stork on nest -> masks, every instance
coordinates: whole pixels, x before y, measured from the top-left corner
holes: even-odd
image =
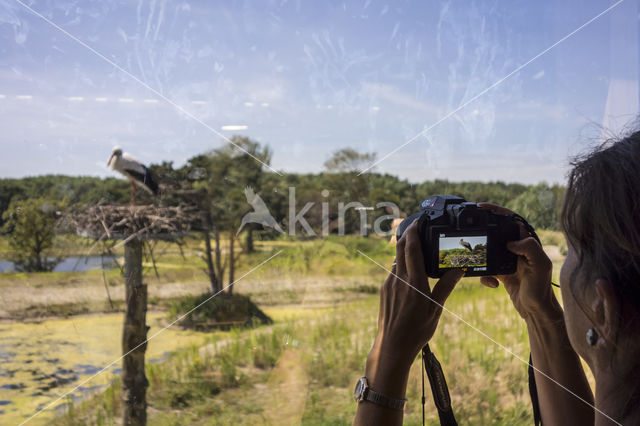
[[[131,182],[132,193],[131,203],[133,207],[135,204],[136,184],[139,185],[154,196],[158,195],[159,186],[149,169],[143,164],[128,153],[124,153],[119,146],[114,147],[111,155],[107,163],[108,167],[122,174]]]
[[[471,246],[469,242],[464,241],[464,240],[462,237],[459,242],[460,245],[466,249],[470,250],[468,251],[473,251]]]

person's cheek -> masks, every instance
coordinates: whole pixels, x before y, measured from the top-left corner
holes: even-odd
[[[570,286],[570,279],[573,269],[573,258],[572,253],[568,253],[567,257],[564,262],[560,272],[560,285],[562,302],[567,333],[571,344],[574,350],[579,353],[580,345],[578,339],[578,333],[576,329],[576,308],[577,308]]]

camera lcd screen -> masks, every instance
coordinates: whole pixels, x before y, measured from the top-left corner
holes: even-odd
[[[457,233],[439,233],[438,258],[438,269],[465,268],[469,268],[474,271],[487,271],[487,237],[486,233],[481,234],[456,232]]]

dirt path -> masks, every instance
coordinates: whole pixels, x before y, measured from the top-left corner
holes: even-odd
[[[301,424],[309,389],[309,377],[303,367],[302,354],[298,348],[289,348],[282,353],[277,365],[271,372],[269,380],[266,384],[266,388],[270,390],[265,395],[267,400],[265,414],[267,424],[277,425],[284,424]]]

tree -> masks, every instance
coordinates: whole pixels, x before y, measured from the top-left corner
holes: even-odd
[[[376,160],[376,153],[361,153],[351,148],[344,148],[334,152],[331,158],[324,162],[324,166],[329,172],[336,173],[359,173]]]
[[[339,232],[343,231],[349,233],[360,230],[364,220],[368,220],[366,210],[355,210],[359,209],[370,209],[370,177],[360,173],[376,159],[376,153],[361,153],[351,148],[345,148],[334,152],[329,160],[323,164],[329,173],[322,177],[326,187],[334,197],[339,198],[346,211],[341,215],[344,221],[338,228]],[[363,235],[368,235],[365,229]],[[370,227],[369,222],[364,225]]]
[[[19,180],[15,179],[2,179],[0,182],[0,228],[2,228],[4,221],[2,218],[4,217],[3,213],[8,209],[10,204],[12,200],[16,200],[21,198],[24,196],[25,190],[23,182]]]
[[[205,260],[214,292],[220,291],[227,273],[228,283],[233,284],[235,277],[235,267],[238,256],[235,252],[236,234],[240,226],[243,215],[251,210],[245,195],[245,187],[252,187],[258,194],[264,172],[263,166],[270,163],[272,153],[270,149],[246,137],[233,136],[230,143],[205,155],[198,155],[189,160],[187,168],[184,173],[195,181],[193,187],[202,191],[203,225],[206,250]],[[221,248],[221,235],[223,231],[229,238],[228,254],[224,260]],[[247,232],[248,246],[251,246],[253,226],[249,225],[245,228]],[[210,236],[214,237],[215,249],[211,246]],[[209,256],[213,248],[215,256],[215,261]],[[227,292],[232,293],[232,285]]]
[[[559,224],[559,214],[564,196],[565,188],[557,185],[550,187],[545,183],[530,187],[505,206],[524,217],[532,226],[541,228],[558,230]]]
[[[19,201],[13,201],[3,215],[4,223],[3,230],[9,234],[9,243],[11,250],[10,259],[19,271],[32,272],[52,271],[60,260],[55,256],[53,251],[55,235],[55,225],[57,218],[57,212],[60,207],[57,203],[42,198]]]
[[[265,164],[270,164],[272,153],[268,146],[262,146],[257,142],[243,136],[233,136],[230,143],[212,153],[210,172],[210,180],[212,184],[212,205],[213,221],[218,225],[218,229],[225,229],[229,235],[228,268],[229,295],[233,290],[233,284],[235,277],[235,266],[237,258],[235,251],[236,234],[240,226],[243,215],[252,210],[245,195],[245,188],[252,187],[255,192],[259,192]],[[251,245],[253,226],[247,227],[249,243]]]

